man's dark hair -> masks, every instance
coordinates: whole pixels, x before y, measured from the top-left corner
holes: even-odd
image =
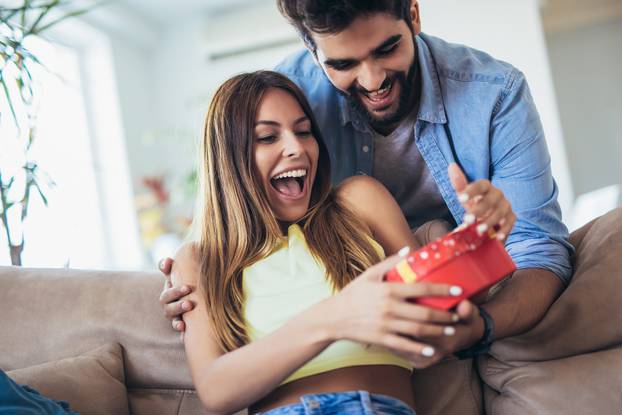
[[[305,43],[312,51],[316,51],[316,46],[311,36],[311,32],[322,34],[332,34],[339,33],[351,24],[356,18],[377,13],[388,13],[399,19],[404,19],[412,31],[412,25],[410,12],[411,0],[277,0],[278,9],[281,13],[297,30]]]

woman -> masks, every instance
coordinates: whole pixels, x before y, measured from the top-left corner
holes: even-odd
[[[331,189],[329,157],[311,110],[302,92],[287,78],[275,72],[262,71],[234,77],[223,84],[214,97],[207,115],[203,146],[201,201],[195,220],[196,242],[186,245],[177,253],[172,275],[174,284],[199,287],[187,297],[197,305],[184,315],[186,352],[194,384],[201,400],[210,413],[230,413],[249,407],[251,413],[286,414],[308,413],[319,406],[327,413],[372,413],[413,414],[414,402],[410,380],[413,366],[427,366],[436,352],[429,346],[413,339],[452,334],[446,327],[460,318],[457,313],[431,310],[406,301],[411,297],[459,295],[459,287],[430,284],[381,284],[381,275],[397,263],[397,255],[377,264],[386,255],[417,247],[399,206],[384,187],[368,177],[351,178],[336,189]],[[493,225],[503,221],[508,231],[513,223],[512,214],[501,214],[499,200],[485,196],[500,193],[482,181],[478,205]],[[411,324],[424,315],[435,324]]]

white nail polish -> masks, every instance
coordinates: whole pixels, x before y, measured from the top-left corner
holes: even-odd
[[[482,224],[477,225],[476,230],[479,235],[483,235],[488,229],[488,225],[484,223],[480,223]]]
[[[423,348],[421,352],[422,355],[428,357],[430,357],[434,355],[434,352],[435,354],[434,348],[428,346],[424,348]]]
[[[449,292],[451,296],[459,296],[461,295],[463,291],[461,287],[457,286],[451,286]]]
[[[455,328],[451,326],[446,326],[443,331],[446,336],[453,336],[455,333]]]
[[[458,322],[460,321],[460,317],[456,314],[452,315],[452,321],[454,322]]]
[[[496,237],[498,240],[503,241],[505,239],[506,235],[503,233],[498,233],[497,232]]]
[[[475,217],[476,216],[471,213],[468,213],[464,215],[463,221],[469,225],[474,223],[476,219]]]
[[[406,257],[410,251],[410,247],[408,246],[406,246],[402,248],[398,251],[398,256],[402,257]]]
[[[460,203],[464,203],[468,202],[469,198],[468,194],[464,193],[459,193],[458,195],[458,199]]]

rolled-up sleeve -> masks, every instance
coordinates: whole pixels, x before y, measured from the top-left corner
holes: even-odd
[[[509,80],[495,108],[491,128],[491,151],[492,165],[491,180],[493,184],[502,190],[510,202],[517,216],[517,222],[506,243],[506,247],[519,269],[537,268],[550,270],[567,285],[573,275],[570,259],[574,249],[568,240],[568,230],[561,220],[561,210],[557,200],[558,189],[551,172],[551,161],[539,116],[523,74],[515,70]]]

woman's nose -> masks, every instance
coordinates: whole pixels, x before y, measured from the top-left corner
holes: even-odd
[[[299,156],[304,152],[304,148],[301,142],[297,136],[293,133],[288,133],[283,141],[284,144],[283,153],[285,157],[295,157]]]

